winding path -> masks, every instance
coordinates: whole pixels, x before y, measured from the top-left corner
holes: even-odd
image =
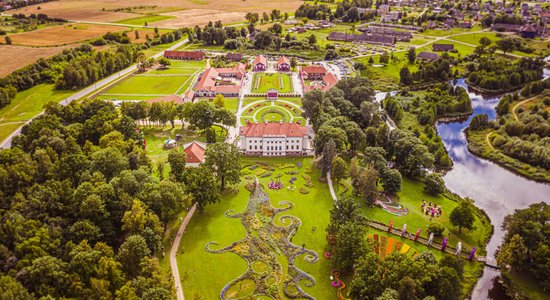
[[[516,113],[517,108],[527,102],[534,100],[537,96],[533,97],[532,97],[519,102],[520,103],[515,104],[512,109],[512,115],[514,116],[515,120],[519,122],[519,118]]]
[[[175,237],[172,245],[169,258],[173,276],[176,294],[178,300],[184,300],[183,287],[182,289],[181,282],[177,262],[177,253],[182,236],[188,224],[196,209],[197,205],[196,202],[189,211],[181,224]]]
[[[489,137],[495,132],[493,131],[492,131],[488,133],[485,138],[486,142],[489,146],[491,149],[491,150],[495,151],[496,150],[491,143],[489,139]]]

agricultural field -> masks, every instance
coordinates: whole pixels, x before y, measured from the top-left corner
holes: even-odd
[[[289,74],[279,73],[255,73],[252,84],[252,93],[265,93],[271,89],[277,89],[279,93],[289,93],[293,91],[292,80],[291,76]]]
[[[72,44],[80,42],[103,35],[108,32],[113,32],[120,31],[122,27],[116,26],[85,24],[67,24],[65,25],[55,26],[28,32],[26,32],[9,35],[12,39],[12,43],[15,45],[36,46],[52,46]]]
[[[128,25],[137,25],[144,26],[150,24],[161,21],[175,18],[174,16],[158,15],[144,15],[133,18],[116,21],[115,23],[123,24]]]
[[[143,73],[139,73],[124,79],[99,95],[100,99],[133,100],[147,100],[169,95],[181,95],[189,89],[199,74],[203,69],[205,65],[205,61],[194,62],[171,60],[172,65],[165,69],[159,69],[155,68]]]
[[[39,59],[49,57],[62,52],[65,49],[69,48],[71,46],[65,46],[41,48],[10,45],[0,45],[0,62],[0,77],[4,77],[14,71],[35,62]]]

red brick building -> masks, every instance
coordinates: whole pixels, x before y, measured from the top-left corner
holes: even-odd
[[[205,57],[205,53],[201,51],[165,51],[164,53],[164,57],[169,59],[190,60],[203,60]]]

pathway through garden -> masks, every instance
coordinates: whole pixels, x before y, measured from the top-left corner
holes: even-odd
[[[188,224],[196,209],[197,205],[196,202],[189,211],[185,218],[181,224],[175,237],[172,245],[169,258],[176,291],[177,300],[184,300],[184,296],[179,273],[176,256],[182,236]]]

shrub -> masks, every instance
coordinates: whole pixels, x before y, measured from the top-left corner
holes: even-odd
[[[309,192],[309,190],[307,188],[301,187],[299,190],[300,193],[304,194],[308,194]]]
[[[430,233],[434,233],[434,236],[437,237],[442,237],[445,229],[443,226],[437,223],[431,223],[428,227],[427,232]]]

